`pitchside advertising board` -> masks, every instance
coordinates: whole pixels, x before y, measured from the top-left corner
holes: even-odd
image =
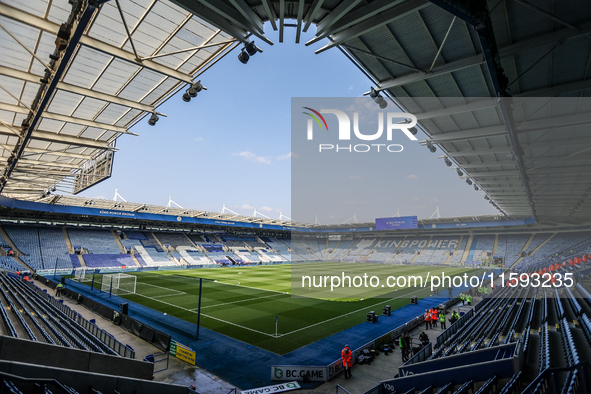
[[[170,349],[169,351],[170,355],[186,362],[192,365],[196,365],[196,353],[191,349],[171,339],[170,345]]]
[[[269,386],[262,387],[243,391],[241,391],[241,394],[269,394],[283,392],[298,389],[302,387],[298,383],[294,381],[295,382],[290,382]]]
[[[378,218],[375,219],[376,226],[376,230],[385,230],[408,229],[418,229],[418,221],[417,216],[409,216],[407,217]]]
[[[308,377],[310,381],[327,381],[327,366],[298,366],[288,365],[286,366],[271,366],[271,380],[294,380],[303,381],[306,376]]]

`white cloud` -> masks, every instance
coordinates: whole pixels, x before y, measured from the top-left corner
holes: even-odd
[[[266,206],[264,206],[258,210],[265,212],[269,212],[273,211],[273,208]]]
[[[414,174],[411,174],[407,176],[407,179],[418,179],[418,176]]]
[[[420,197],[412,197],[411,200],[412,201],[418,202],[422,200],[421,199]]]
[[[335,219],[338,217],[334,215],[330,215],[329,218],[331,219]]]
[[[297,156],[292,152],[290,152],[288,153],[277,157],[277,160],[285,160],[290,159]]]
[[[234,153],[233,155],[237,156],[242,157],[250,161],[257,163],[267,164],[271,165],[271,161],[268,158],[256,155],[255,153],[248,151],[244,151],[239,153]]]
[[[204,140],[203,137],[199,136],[200,137],[196,137],[194,140],[194,141],[199,142]]]
[[[252,206],[249,204],[244,204],[238,207],[245,210],[254,210],[254,206]]]

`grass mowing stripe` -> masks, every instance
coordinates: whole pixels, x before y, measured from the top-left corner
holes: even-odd
[[[256,330],[251,328],[245,327],[235,323],[230,322],[208,315],[201,313],[201,316],[213,319],[227,324],[251,331],[274,338],[276,337],[272,334],[270,334]]]
[[[273,295],[258,297],[235,301],[218,304],[206,306],[204,308],[202,305],[201,309],[211,308],[214,307],[221,306],[238,303],[249,301],[266,298],[275,297],[283,295],[288,295],[286,294],[273,294]],[[195,308],[192,310],[196,310],[199,308]]]
[[[184,292],[180,291],[164,287],[155,285],[148,283],[144,282],[140,282],[141,284],[155,287],[168,290],[179,293],[180,294],[187,294]]]
[[[218,283],[231,286],[242,287],[257,290],[272,292],[274,292],[282,294],[286,294],[286,292],[278,291],[279,290],[266,289],[248,286],[239,284],[237,286],[236,284],[224,283],[218,281],[219,282],[215,282]],[[168,276],[176,276],[189,279],[199,279],[199,277],[197,277],[186,275],[185,275],[172,274]]]
[[[289,335],[293,333],[301,331],[324,323],[344,317],[354,313],[357,313],[368,308],[374,307],[382,304],[385,302],[391,301],[419,293],[424,291],[426,289],[422,289],[412,293],[408,293],[400,296],[384,300],[384,301],[371,305],[349,312],[339,316],[322,321],[303,328],[297,329],[288,333],[282,334],[278,336]]]

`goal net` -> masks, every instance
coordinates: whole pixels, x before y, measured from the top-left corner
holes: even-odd
[[[137,278],[136,276],[122,273],[115,274],[103,274],[101,284],[101,291],[107,292],[111,291],[112,294],[119,295],[134,293],[136,292],[136,286]]]
[[[74,276],[74,280],[80,282],[84,282],[91,281],[94,273],[94,269],[90,269],[85,267],[80,267],[75,269]]]

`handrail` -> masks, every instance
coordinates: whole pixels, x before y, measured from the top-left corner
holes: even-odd
[[[587,361],[583,361],[568,367],[563,367],[547,368],[543,371],[523,390],[521,394],[529,394],[539,383],[546,379],[547,375],[555,376],[554,373],[559,372],[571,371],[578,370],[582,370],[583,367],[587,366],[588,368],[591,364]],[[584,372],[580,375],[584,378],[582,380],[583,388],[583,392],[589,392],[587,389],[587,384]]]
[[[338,394],[339,392],[339,388],[343,391],[348,394],[352,394],[344,388],[338,384],[336,386],[336,393]]]

